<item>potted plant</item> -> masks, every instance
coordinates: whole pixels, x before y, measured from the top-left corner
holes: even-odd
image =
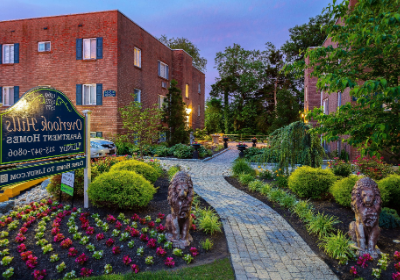
[[[199,154],[198,150],[201,145],[201,144],[196,141],[195,140],[192,144],[192,146],[193,146],[195,150],[193,152],[193,159],[197,159],[199,158]]]
[[[239,156],[242,158],[244,157],[244,150],[246,150],[247,146],[244,142],[239,142],[237,146],[237,147],[240,152]]]
[[[253,143],[252,147],[256,147],[257,139],[256,137],[253,137],[251,141],[253,142]]]
[[[228,140],[229,140],[228,136],[224,135],[223,138],[224,144],[224,148],[227,149],[228,147]]]

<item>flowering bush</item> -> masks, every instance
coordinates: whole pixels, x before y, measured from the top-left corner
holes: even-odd
[[[156,227],[156,229],[158,232],[162,232],[166,229],[165,228],[161,223],[160,225]]]
[[[134,264],[132,264],[131,267],[132,271],[136,274],[139,272],[139,268],[138,265]]]
[[[22,244],[18,245],[17,249],[19,253],[20,253],[26,250],[26,245],[24,243],[20,243]]]
[[[351,266],[350,270],[350,274],[354,276],[357,276],[358,274],[357,270],[355,266]]]
[[[109,247],[113,245],[114,243],[113,239],[111,238],[110,238],[106,241],[106,245]]]
[[[362,268],[366,268],[368,266],[367,261],[371,261],[374,259],[368,254],[363,254],[363,256],[360,256],[357,261],[357,264],[361,266]]]
[[[174,267],[175,263],[176,262],[174,262],[172,257],[167,257],[164,263],[165,263],[166,266],[170,267]]]
[[[94,228],[89,226],[88,228],[87,226],[86,233],[86,234],[91,235],[94,233]]]
[[[63,234],[61,233],[57,233],[59,234],[56,234],[54,238],[54,242],[59,242],[63,240],[65,238]]]
[[[165,214],[161,213],[160,213],[156,216],[160,219],[163,220],[165,216]]]
[[[84,254],[86,253],[82,253],[81,255],[76,258],[75,262],[81,265],[82,265],[87,261],[88,261],[89,258]]]
[[[107,215],[107,222],[112,223],[114,223],[116,220],[114,216],[112,215]]]
[[[113,254],[119,254],[121,251],[119,246],[114,246],[112,249]]]
[[[138,221],[140,219],[139,214],[138,216],[135,212],[133,216],[132,217],[132,218],[134,221]]]
[[[199,253],[197,248],[193,247],[192,248],[191,246],[190,251],[193,257],[197,256]]]
[[[150,228],[154,228],[155,227],[155,223],[152,221],[151,220],[148,224],[149,229]]]
[[[32,273],[34,277],[34,280],[42,280],[47,274],[45,269],[41,270],[42,271],[38,270],[34,270],[34,272]]]
[[[100,233],[96,235],[97,242],[98,241],[99,241],[105,238],[104,234],[102,233]]]
[[[71,239],[68,238],[64,240],[61,242],[61,247],[65,249],[70,247],[72,244],[72,243]]]
[[[145,218],[139,220],[140,224],[145,225],[147,222]]]
[[[125,265],[129,265],[131,262],[132,261],[131,258],[130,259],[128,255],[125,255],[123,258],[123,262]]]
[[[140,235],[140,240],[144,242],[145,242],[149,241],[149,237],[147,235],[143,234]]]
[[[31,254],[32,255],[29,255],[27,259],[26,264],[28,268],[32,269],[36,266],[38,262],[37,261],[37,257],[36,257]]]
[[[147,244],[148,247],[151,248],[155,248],[156,246],[156,239],[153,239],[153,238],[149,240]]]
[[[140,233],[137,229],[133,228],[132,228],[130,232],[130,233],[132,237],[136,237],[140,235]]]
[[[163,256],[167,253],[166,250],[165,251],[162,247],[158,247],[156,251],[156,254],[160,256]]]
[[[375,180],[379,180],[393,173],[393,172],[390,165],[383,162],[383,157],[379,158],[375,156],[371,157],[362,157],[358,156],[353,162],[357,167],[359,171],[360,172],[369,177]]]
[[[338,158],[339,157],[334,157],[334,161],[330,161],[328,162],[328,166],[333,172],[336,176],[340,176],[345,177],[349,176],[354,170],[354,168],[351,164],[344,161]]]
[[[395,260],[400,261],[400,252],[396,251],[395,250],[394,256]]]
[[[92,274],[93,270],[86,268],[82,268],[80,274],[80,275],[84,277],[88,277]]]
[[[78,252],[77,249],[74,248],[74,247],[70,247],[72,248],[69,248],[68,255],[69,257],[73,257],[77,255]]]

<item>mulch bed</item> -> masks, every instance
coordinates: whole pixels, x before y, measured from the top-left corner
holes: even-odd
[[[44,255],[40,246],[36,245],[35,231],[38,222],[33,223],[25,234],[26,238],[24,242],[28,250],[38,257],[38,265],[34,268],[39,270],[46,269],[48,274],[45,279],[59,279],[64,277],[65,273],[75,270],[78,277],[82,266],[93,270],[92,275],[103,275],[105,264],[111,264],[113,268],[113,273],[126,273],[131,272],[131,267],[123,263],[122,258],[127,254],[132,260],[131,264],[138,264],[140,271],[153,271],[163,269],[169,269],[164,263],[165,257],[174,257],[175,267],[183,267],[210,263],[215,260],[225,258],[229,255],[224,231],[210,236],[198,230],[190,232],[194,240],[190,246],[183,251],[184,255],[190,253],[190,247],[196,247],[200,254],[194,258],[193,264],[187,265],[181,257],[174,256],[170,249],[164,257],[156,256],[156,248],[147,248],[147,242],[142,241],[137,237],[129,237],[128,241],[119,241],[120,236],[112,237],[112,232],[116,225],[109,223],[110,229],[106,232],[97,226],[93,218],[88,217],[89,223],[95,230],[94,234],[90,235],[89,242],[96,246],[95,251],[104,250],[103,259],[97,260],[93,257],[93,253],[86,249],[86,245],[79,244],[79,240],[73,240],[73,234],[68,233],[67,223],[70,216],[66,216],[62,220],[60,228],[62,234],[73,241],[72,246],[78,250],[77,256],[68,258],[68,249],[62,249],[59,242],[54,242],[50,231],[54,218],[47,224],[44,238],[48,240],[55,250]],[[154,185],[159,188],[152,201],[145,208],[126,211],[122,211],[113,208],[103,208],[91,207],[83,209],[83,198],[75,199],[73,206],[77,208],[81,207],[84,211],[93,214],[98,213],[103,222],[108,214],[112,215],[116,218],[122,212],[129,219],[136,212],[142,219],[149,214],[154,222],[158,213],[163,213],[166,217],[170,212],[170,207],[167,200],[169,181],[165,176],[158,179]],[[33,269],[28,269],[17,250],[17,244],[14,240],[22,223],[22,221],[16,230],[11,231],[8,238],[10,242],[8,246],[1,249],[10,248],[10,256],[14,258],[10,265],[6,267],[0,266],[0,275],[9,267],[14,267],[14,275],[11,279],[33,279]],[[213,249],[207,252],[201,248],[201,242],[209,238],[215,243]],[[76,257],[84,253],[90,258],[84,265],[80,265],[75,262]],[[56,268],[63,260],[67,267],[63,272],[57,273]],[[150,266],[145,264],[146,256],[154,256],[154,264]],[[59,254],[60,260],[54,263],[49,262],[51,254]],[[121,253],[116,255],[111,252],[113,246],[121,246]],[[144,246],[144,253],[142,257],[136,256],[136,251],[140,246]],[[80,227],[79,215],[75,219],[76,224],[83,236],[88,236]],[[115,243],[110,248],[104,244],[108,238],[112,238]],[[95,235],[103,232],[106,238],[97,242]],[[130,240],[135,240],[135,246],[131,249],[127,245]],[[201,207],[211,207],[208,203],[201,199]],[[121,235],[126,227],[124,223],[121,229]],[[138,230],[145,226],[138,223]],[[71,202],[61,201],[65,205]],[[164,218],[162,224],[166,223]],[[1,228],[0,231],[8,229]]]
[[[327,256],[318,246],[320,242],[317,236],[309,234],[306,229],[305,224],[295,215],[288,210],[270,201],[263,195],[257,192],[250,191],[247,186],[242,185],[235,177],[225,177],[226,181],[236,188],[263,202],[272,208],[286,220],[296,231],[310,247],[332,270],[340,279],[354,279],[349,272],[351,266],[356,266],[359,273],[359,277],[363,277],[364,280],[377,279],[371,275],[372,269],[377,267],[377,259],[369,263],[367,268],[362,268],[358,266],[356,261],[349,261],[347,265],[339,265],[338,261]],[[391,260],[386,271],[382,271],[380,279],[392,279],[392,273],[396,272],[394,265],[396,263],[393,258],[394,251],[400,251],[400,244],[394,243],[393,240],[400,240],[400,228],[396,229],[381,229],[381,234],[377,244],[380,250],[384,253],[388,253]],[[349,208],[343,207],[339,205],[331,198],[321,201],[311,200],[316,211],[327,214],[336,216],[342,222],[334,226],[343,232],[347,232],[350,222],[354,221],[354,212]],[[273,184],[273,181],[268,182]]]

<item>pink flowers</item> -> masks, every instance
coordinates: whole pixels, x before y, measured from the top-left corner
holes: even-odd
[[[52,228],[51,233],[53,236],[57,235],[60,231],[61,230],[57,227],[53,227],[55,228]]]
[[[145,218],[143,218],[139,220],[140,224],[145,225],[147,222]]]
[[[34,270],[34,272],[32,273],[34,277],[34,280],[41,280],[43,279],[45,275],[47,275],[46,271],[44,268],[42,271],[38,270]]]
[[[395,250],[394,257],[397,261],[400,261],[400,252],[396,251]]]
[[[165,214],[160,213],[156,216],[160,219],[163,220],[165,216]]]
[[[114,243],[113,239],[111,238],[110,238],[106,241],[106,245],[109,247],[113,245]]]
[[[155,224],[153,221],[150,221],[148,224],[149,229],[150,228],[154,228]]]
[[[115,226],[119,231],[121,229],[122,225],[118,220],[115,225]]]
[[[400,272],[397,272],[392,274],[392,279],[395,280],[400,280]]]
[[[151,248],[155,248],[156,246],[156,239],[153,239],[153,238],[149,240],[147,244],[148,247]]]
[[[164,263],[165,263],[166,266],[170,267],[174,267],[175,263],[176,262],[174,262],[172,257],[167,257]]]
[[[87,260],[88,262],[88,257],[83,253],[75,259],[75,262],[81,265],[83,265]]]
[[[400,262],[396,264],[394,264],[395,269],[398,271],[400,271]]]
[[[20,253],[26,250],[26,248],[25,244],[21,243],[23,244],[18,245],[17,248],[18,252],[20,252]]]
[[[130,232],[130,233],[132,237],[136,237],[140,235],[140,233],[137,229],[133,228],[132,228]]]
[[[88,277],[92,274],[93,270],[86,268],[82,268],[80,274],[82,277]]]
[[[195,215],[192,213],[191,212],[191,216],[193,220],[196,220],[197,219]]]
[[[193,257],[197,256],[199,253],[197,248],[193,247],[192,248],[191,246],[190,251]]]
[[[19,231],[19,233],[23,234],[27,232],[28,229],[25,227],[21,227]]]
[[[22,252],[20,255],[23,261],[26,261],[28,259],[29,255],[32,255],[32,251],[25,251],[27,252]]]
[[[196,225],[195,224],[191,224],[191,228],[190,229],[194,231],[197,230]]]
[[[71,239],[68,238],[64,240],[61,242],[61,247],[65,249],[70,247],[72,244],[72,243]]]
[[[357,270],[355,266],[352,266],[350,269],[350,274],[353,274],[351,275],[356,276],[358,274]]]
[[[97,242],[98,241],[104,239],[105,237],[103,233],[100,233],[96,235]]]
[[[137,216],[136,212],[132,217],[132,218],[134,221],[138,221],[140,218],[138,214]]]
[[[119,246],[114,246],[112,249],[113,254],[119,254],[121,251]]]
[[[160,225],[156,227],[157,232],[162,232],[166,229],[165,228],[161,223]]]
[[[357,262],[357,264],[361,266],[362,268],[366,268],[368,266],[367,261],[371,261],[374,259],[368,254],[363,254],[363,256],[360,256]]]
[[[136,274],[139,272],[139,268],[136,264],[132,264],[131,267],[132,271]]]
[[[91,235],[94,233],[94,228],[92,227],[87,227],[86,232],[86,234]]]
[[[128,255],[125,255],[123,258],[123,262],[125,265],[129,265],[131,262],[132,261],[131,258],[130,259]]]
[[[140,235],[140,240],[144,242],[145,242],[149,241],[149,237],[147,235],[143,234]]]
[[[78,210],[76,209],[78,208],[74,207],[72,208],[72,212],[76,212]]]
[[[26,237],[21,233],[18,233],[16,237],[15,236],[15,241],[18,243],[22,243],[25,239],[26,241]]]
[[[117,220],[116,219],[115,217],[111,215],[107,215],[107,220],[109,223],[113,223]]]
[[[78,252],[77,249],[74,248],[74,247],[70,247],[72,248],[69,248],[68,255],[69,257],[73,257],[77,255]]]
[[[167,253],[166,250],[164,250],[161,246],[157,248],[156,253],[157,255],[162,256],[163,256]]]
[[[37,264],[37,257],[36,257],[31,254],[27,257],[27,259],[26,264],[28,268],[33,269]]]
[[[62,233],[58,233],[54,238],[54,242],[59,242],[63,240],[65,238],[63,234]]]

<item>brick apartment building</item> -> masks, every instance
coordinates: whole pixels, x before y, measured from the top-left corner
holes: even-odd
[[[183,50],[170,49],[119,11],[108,11],[17,20],[0,21],[0,93],[1,111],[13,105],[23,93],[36,86],[50,86],[62,91],[68,96],[79,111],[92,110],[91,130],[99,136],[108,137],[122,132],[122,122],[117,110],[133,100],[130,93],[136,93],[138,99],[146,108],[155,104],[161,105],[168,91],[171,79],[178,80],[178,86],[182,91],[182,98],[190,110],[189,125],[194,129],[204,127],[205,74],[192,65],[192,57]],[[107,94],[110,90],[117,94]]]
[[[349,94],[350,90],[349,88],[342,92],[330,93],[330,94],[319,91],[316,86],[318,79],[310,76],[312,69],[305,69],[304,92],[304,105],[305,111],[312,111],[316,107],[322,107],[325,114],[328,114],[337,111],[340,106],[345,104],[349,102],[352,104],[356,104],[356,103]],[[326,151],[330,152],[337,151],[340,156],[341,151],[344,150],[349,154],[351,160],[355,159],[360,153],[356,148],[349,145],[340,141],[336,141],[334,142],[328,142],[330,143],[323,142],[323,145]],[[331,38],[328,37],[322,45],[323,47],[332,46],[333,48],[337,48],[337,43],[333,42]],[[354,6],[358,0],[350,0],[349,8],[350,7]],[[305,63],[309,65],[309,57],[305,58]],[[342,136],[342,138],[346,138],[348,136]],[[315,125],[317,123],[310,121]],[[340,19],[336,22],[339,23]]]

